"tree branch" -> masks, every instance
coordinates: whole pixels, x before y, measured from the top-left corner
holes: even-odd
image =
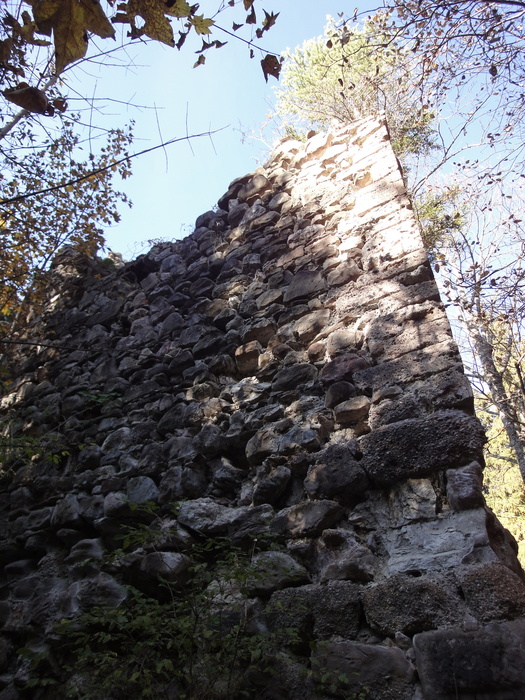
[[[54,186],[22,194],[15,197],[0,200],[0,205],[5,205],[15,203],[38,195],[47,194],[78,183],[87,180],[95,175],[108,170],[120,164],[175,143],[205,136],[210,136],[223,130],[228,127],[221,127],[220,129],[174,138],[162,143],[135,153],[114,161],[106,166],[92,171],[86,175],[64,182]]]

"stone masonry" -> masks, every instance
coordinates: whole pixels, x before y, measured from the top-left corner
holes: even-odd
[[[232,183],[216,208],[198,217],[195,231],[182,241],[156,244],[148,254],[116,267],[98,259],[83,260],[64,249],[50,271],[56,287],[44,314],[28,320],[27,341],[40,343],[12,354],[16,377],[1,399],[5,470],[0,495],[2,594],[0,601],[0,700],[57,697],[57,690],[26,689],[32,672],[19,647],[46,648],[58,619],[73,618],[97,605],[119,606],[128,597],[127,581],[154,596],[158,574],[179,583],[189,565],[188,544],[196,538],[224,536],[243,549],[269,534],[275,545],[253,556],[263,576],[246,592],[259,633],[273,633],[281,624],[300,630],[302,644],[275,649],[278,669],[252,697],[294,700],[365,697],[374,700],[517,700],[525,698],[525,586],[514,540],[485,505],[482,493],[483,431],[473,412],[473,400],[383,122],[365,119],[349,127],[299,141],[283,140],[266,165]],[[155,528],[171,532],[154,551],[140,546],[117,565],[106,560],[122,527],[141,517],[133,507],[147,503],[156,508]],[[46,448],[29,457],[18,448],[25,440]],[[325,685],[323,677],[345,675],[344,689]]]

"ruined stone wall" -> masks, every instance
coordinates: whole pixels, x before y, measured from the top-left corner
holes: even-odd
[[[259,546],[251,561],[261,574],[244,592],[259,634],[272,633],[282,625],[299,631],[302,643],[291,647],[282,642],[275,661],[279,672],[269,676],[252,697],[300,699],[364,697],[379,700],[504,700],[525,697],[525,588],[514,541],[485,506],[482,493],[483,431],[473,412],[472,397],[383,123],[367,119],[343,130],[313,136],[306,143],[284,140],[265,167],[232,183],[216,209],[198,217],[195,232],[182,241],[158,244],[147,254],[114,270],[98,260],[80,261],[66,251],[55,262],[56,293],[27,336],[43,343],[18,355],[17,378],[2,398],[5,470],[1,502],[3,580],[0,607],[0,699],[50,697],[45,690],[23,689],[32,672],[17,648],[46,649],[56,620],[74,617],[98,604],[120,605],[129,595],[123,581],[154,595],[159,574],[182,586],[192,540],[220,536],[250,551],[269,534],[272,547]],[[108,563],[124,525],[138,521],[168,535]],[[321,683],[326,673],[347,678],[340,689]],[[155,504],[151,521],[133,506]],[[27,444],[44,448],[29,459]]]

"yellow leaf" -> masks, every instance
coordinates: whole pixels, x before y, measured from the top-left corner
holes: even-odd
[[[37,0],[33,4],[33,16],[38,28],[39,33],[42,33],[51,36],[51,33],[55,19],[62,6],[62,0]]]
[[[111,38],[115,36],[115,31],[112,25],[104,13],[100,4],[99,0],[80,0],[79,4],[83,7],[85,20],[85,26],[88,31],[102,38]]]
[[[184,0],[175,0],[174,4],[170,7],[166,7],[163,11],[167,14],[178,18],[189,17],[191,13],[191,8],[189,4]]]
[[[204,18],[204,15],[196,15],[189,19],[194,28],[197,34],[211,34],[211,30],[210,28],[215,22],[211,19]]]
[[[116,32],[104,13],[98,0],[37,0],[33,6],[33,16],[40,32],[49,35],[53,32],[55,48],[55,70],[58,75],[66,66],[84,56],[87,50],[87,31],[104,38],[113,37]]]
[[[128,4],[128,12],[133,28],[134,26],[134,18],[138,16],[142,17],[144,21],[144,26],[138,31],[139,35],[144,34],[150,38],[161,42],[173,47],[175,45],[172,28],[170,23],[164,12],[168,9],[162,0],[131,0]]]

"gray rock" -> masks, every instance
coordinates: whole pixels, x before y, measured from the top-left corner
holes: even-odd
[[[230,508],[220,504],[208,497],[204,497],[193,500],[181,502],[179,509],[177,519],[180,524],[194,531],[207,535],[213,535],[225,532],[235,519],[246,512],[247,507],[235,508]]]
[[[111,433],[104,441],[101,448],[103,454],[105,454],[119,450],[120,451],[124,450],[132,444],[133,440],[133,434],[130,428],[126,427],[121,427]]]
[[[497,561],[497,556],[491,547],[486,524],[486,514],[482,508],[454,513],[450,512],[433,521],[410,524],[395,530],[384,533],[383,541],[389,555],[388,570],[390,575],[398,573],[410,573],[417,575],[429,571],[447,570],[462,565],[472,565]]]
[[[315,271],[305,270],[297,273],[291,281],[284,295],[284,302],[286,303],[301,298],[310,298],[314,295],[327,289],[326,282],[321,272]]]
[[[73,564],[81,562],[87,559],[98,561],[102,561],[104,554],[104,548],[102,540],[99,537],[94,539],[85,539],[78,542],[72,547],[69,555],[65,560],[66,563]]]
[[[110,518],[124,516],[129,513],[129,504],[126,493],[120,492],[112,492],[107,494],[104,500],[104,516]]]
[[[352,380],[362,392],[375,391],[387,386],[397,384],[406,385],[418,380],[427,379],[434,374],[452,370],[456,371],[461,364],[457,353],[443,353],[441,348],[432,346],[421,351],[410,353],[400,358],[367,369],[359,368]]]
[[[356,537],[352,532],[341,529],[326,529],[322,534],[317,543],[316,559],[321,582],[337,580],[349,580],[359,582],[368,582],[372,580],[378,568],[378,561],[369,549],[358,542]]]
[[[51,506],[30,511],[29,515],[24,515],[14,519],[9,524],[9,530],[11,537],[16,538],[23,536],[30,531],[46,528],[51,524],[51,519],[54,512],[54,508]]]
[[[268,456],[275,454],[279,451],[280,437],[275,428],[269,427],[260,430],[246,443],[246,457],[249,463],[253,465],[261,464]]]
[[[294,323],[293,330],[299,340],[304,343],[308,343],[325,328],[330,317],[330,311],[327,309],[319,309],[321,310],[314,311],[304,316]]]
[[[356,458],[355,450],[345,444],[337,444],[325,448],[317,457],[309,469],[304,484],[307,494],[312,498],[335,498],[345,504],[351,504],[360,500],[369,486],[368,475]]]
[[[299,452],[315,452],[322,446],[317,431],[309,428],[303,428],[299,426],[294,426],[280,438],[279,443],[278,452],[287,455]]]
[[[268,504],[262,504],[258,506],[246,508],[237,508],[232,518],[228,527],[228,534],[234,544],[245,546],[253,546],[253,541],[262,536],[266,536],[270,534],[270,526],[273,520],[274,514],[273,508]]]
[[[309,650],[308,643],[318,639],[322,640],[336,635],[348,639],[354,639],[358,633],[362,611],[360,600],[360,585],[345,581],[333,581],[324,586],[310,585],[278,591],[272,594],[266,610],[267,619],[271,630],[279,634],[279,630],[293,629],[305,645]],[[284,633],[285,643],[289,641]]]
[[[312,365],[308,363],[302,363],[286,367],[276,373],[272,386],[272,392],[282,392],[297,388],[300,386],[308,384],[317,378],[317,369]]]
[[[356,396],[336,405],[334,408],[334,415],[336,422],[346,426],[356,424],[367,417],[370,409],[371,402],[366,396]]]
[[[260,467],[257,471],[257,476],[255,485],[253,491],[253,505],[259,505],[265,503],[273,504],[282,496],[290,480],[292,473],[289,467],[282,464],[272,467],[271,465]]]
[[[375,403],[371,408],[368,422],[372,431],[383,426],[413,418],[422,418],[426,413],[423,402],[415,395],[410,392],[392,400],[387,399]]]
[[[335,685],[340,694],[367,693],[371,700],[389,697],[398,700],[410,700],[413,691],[412,686],[414,673],[403,652],[395,647],[360,644],[348,641],[319,643],[311,656],[312,671],[318,683],[325,689]]]
[[[224,493],[235,493],[239,490],[246,475],[245,471],[236,467],[230,460],[225,457],[221,457],[211,463],[212,479],[212,485],[220,491]]]
[[[74,494],[68,494],[67,496],[59,501],[53,510],[53,513],[51,517],[51,524],[56,528],[67,526],[77,526],[81,524],[80,510],[79,506],[78,499]]]
[[[144,476],[131,478],[127,486],[127,498],[130,504],[135,504],[140,505],[149,502],[157,503],[159,496],[159,490],[154,481],[150,477]]]
[[[279,589],[303,585],[309,582],[309,577],[306,569],[286,553],[277,551],[270,551],[257,554],[252,559],[252,564],[247,583],[248,594],[252,596],[261,595],[268,595]]]
[[[343,510],[339,504],[329,500],[319,500],[295,505],[278,512],[272,524],[272,531],[285,534],[292,538],[299,537],[313,537],[321,534],[323,530],[331,527],[339,521],[343,515]]]
[[[144,556],[141,562],[140,567],[143,572],[154,576],[158,576],[168,581],[173,584],[182,584],[187,580],[188,574],[188,569],[191,563],[190,558],[183,554],[169,551],[156,551]]]
[[[209,424],[205,424],[195,437],[193,443],[196,450],[207,458],[211,458],[217,456],[223,448],[224,444],[224,440],[223,433],[220,427],[211,423]]]
[[[494,623],[476,631],[466,632],[457,628],[439,630],[417,634],[413,639],[418,673],[423,688],[425,700],[455,700],[459,697],[463,700],[521,700],[525,694],[525,624],[523,620],[507,623]]]
[[[525,586],[522,578],[511,570],[500,561],[483,564],[459,571],[457,577],[467,605],[472,614],[480,621],[485,622],[504,620],[511,620],[525,616]]]
[[[88,445],[79,451],[77,460],[78,468],[81,469],[96,469],[100,465],[101,453],[101,448],[97,445]]]
[[[249,376],[253,375],[258,371],[259,365],[259,358],[263,350],[261,345],[257,340],[253,340],[237,348],[235,352],[235,360],[239,373],[244,376]]]
[[[369,366],[369,362],[363,357],[354,353],[345,353],[326,364],[322,369],[319,376],[322,383],[326,386],[336,382],[351,381],[355,373]]]
[[[240,188],[237,197],[240,202],[252,202],[256,197],[260,197],[260,195],[271,187],[270,183],[267,178],[260,174],[256,174],[253,178]]]
[[[276,329],[276,323],[271,319],[262,318],[264,319],[252,321],[246,326],[242,333],[242,342],[245,344],[253,341],[257,341],[265,348],[270,339],[275,335]]]
[[[368,588],[363,597],[363,605],[367,622],[372,629],[383,636],[394,637],[398,631],[410,637],[417,633],[442,627],[452,626],[465,615],[464,605],[454,587],[443,578],[433,578],[425,576],[415,578],[407,575],[395,575],[383,583]]]
[[[334,287],[341,286],[350,282],[358,279],[363,272],[352,259],[340,264],[333,270],[327,274],[327,282],[330,287]]]
[[[236,227],[240,223],[248,209],[248,205],[245,203],[238,203],[232,207],[229,211],[228,216],[228,222],[232,227]]]
[[[160,338],[171,334],[174,330],[178,330],[179,328],[183,327],[184,323],[182,316],[177,312],[171,312],[164,320],[160,328]]]
[[[326,391],[325,402],[325,406],[328,408],[333,408],[337,405],[342,403],[355,396],[356,392],[355,386],[349,382],[341,381],[330,385]]]
[[[435,412],[424,419],[410,419],[382,427],[359,439],[360,448],[364,455],[362,466],[376,486],[385,487],[403,479],[423,477],[450,468],[460,467],[474,460],[482,460],[483,446],[485,439],[484,431],[477,420],[458,411]]]
[[[482,492],[483,477],[481,465],[477,462],[474,462],[459,469],[450,469],[446,471],[447,487],[447,499],[451,507],[455,510],[462,510],[483,507],[484,503],[484,498]]]

